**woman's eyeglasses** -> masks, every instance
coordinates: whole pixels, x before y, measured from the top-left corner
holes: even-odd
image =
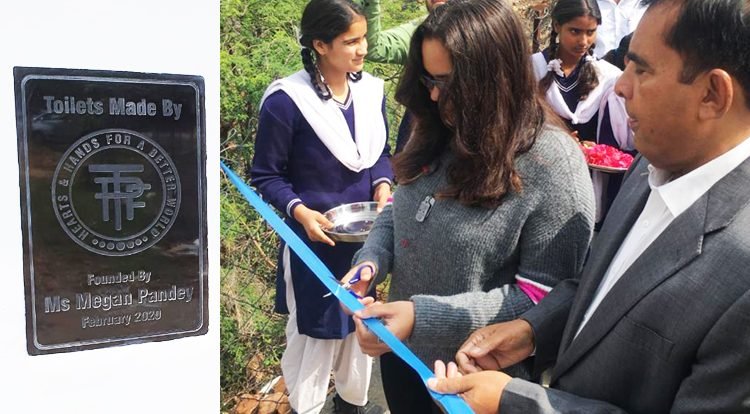
[[[443,89],[447,83],[447,80],[442,80],[436,79],[432,76],[428,74],[424,73],[420,75],[420,80],[425,87],[430,91],[434,88]]]

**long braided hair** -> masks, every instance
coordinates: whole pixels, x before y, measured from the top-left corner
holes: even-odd
[[[560,26],[576,18],[589,16],[595,19],[600,26],[602,20],[600,10],[595,0],[558,0],[555,5],[551,13],[553,22]],[[597,74],[594,65],[588,59],[584,61],[579,74],[579,79],[578,90],[581,101],[586,99],[588,95],[599,83]],[[559,47],[558,38],[559,35],[555,29],[555,25],[553,24],[550,36],[549,53],[549,60],[556,59]],[[539,89],[544,95],[554,80],[555,73],[550,71],[539,82]],[[589,56],[593,57],[594,45],[592,45],[587,52]]]
[[[301,35],[299,41],[302,46],[301,55],[304,68],[310,76],[314,90],[322,100],[332,99],[332,94],[316,63],[320,57],[313,46],[313,40],[319,40],[329,44],[338,36],[347,31],[354,20],[355,16],[364,16],[364,12],[360,6],[349,0],[311,0],[304,9],[301,21]],[[362,71],[348,74],[349,78],[355,82],[362,79]]]

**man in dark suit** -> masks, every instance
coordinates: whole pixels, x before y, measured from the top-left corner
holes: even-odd
[[[556,287],[543,301],[515,321],[486,327],[472,334],[455,357],[464,375],[457,374],[455,365],[436,363],[436,379],[429,382],[436,391],[461,393],[477,413],[627,412],[636,413],[679,412],[750,412],[750,46],[750,0],[652,0],[632,39],[626,68],[615,89],[625,99],[636,147],[642,156],[634,163],[591,251],[580,280],[567,280]],[[538,371],[552,366],[549,388],[496,371],[534,354]]]

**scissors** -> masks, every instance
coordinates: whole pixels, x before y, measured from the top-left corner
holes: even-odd
[[[374,269],[371,265],[368,264],[359,266],[354,275],[349,281],[345,282],[338,280],[335,281],[344,289],[348,291],[358,299],[362,299],[363,298],[352,290],[352,286],[361,280],[361,271],[365,268],[369,268],[372,274],[374,273]],[[332,291],[323,296],[323,298],[327,297],[332,295]]]

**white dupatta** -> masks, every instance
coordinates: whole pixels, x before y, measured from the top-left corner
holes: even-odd
[[[598,113],[597,132],[597,139],[605,110],[609,106],[609,117],[614,137],[621,150],[633,150],[633,134],[627,123],[628,116],[625,109],[624,100],[615,94],[614,86],[622,71],[618,68],[601,59],[593,61],[600,83],[590,92],[585,100],[578,102],[575,112],[570,111],[557,85],[553,82],[548,89],[545,96],[546,100],[557,114],[575,124],[581,124],[590,121],[593,116]],[[596,222],[601,221],[603,214],[602,207],[606,201],[606,189],[609,178],[609,173],[598,171],[591,171],[597,209],[596,214]],[[537,81],[541,80],[548,72],[548,63],[541,52],[532,55],[532,64]]]
[[[380,157],[386,142],[386,131],[382,113],[383,89],[384,81],[363,72],[361,81],[349,83],[354,109],[355,138],[352,137],[344,116],[339,107],[332,99],[324,101],[315,93],[309,75],[305,70],[301,70],[285,78],[274,81],[266,90],[260,104],[261,108],[268,96],[281,89],[290,97],[327,149],[345,166],[351,171],[358,172],[373,166]]]
[[[622,72],[616,67],[605,61],[599,61],[595,60],[591,62],[594,65],[599,81],[598,85],[590,92],[585,100],[578,102],[575,111],[571,111],[568,107],[557,85],[553,82],[548,89],[545,96],[547,101],[558,115],[569,120],[574,124],[582,124],[588,122],[599,111],[605,92],[613,86],[615,82]],[[548,63],[541,52],[532,55],[532,64],[537,81],[545,77],[548,72]]]

